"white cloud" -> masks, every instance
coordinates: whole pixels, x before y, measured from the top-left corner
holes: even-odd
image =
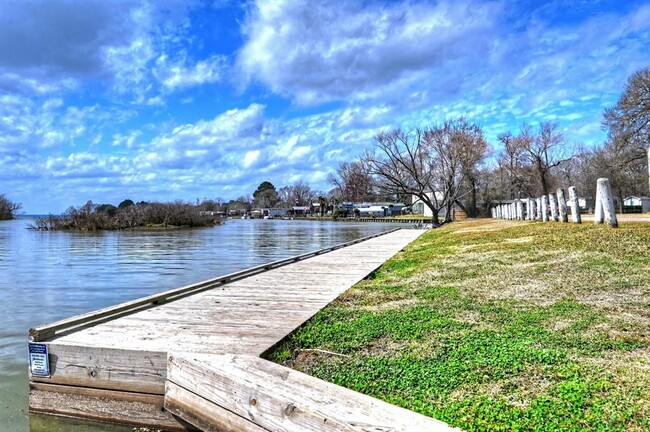
[[[142,136],[142,131],[138,130],[132,130],[127,134],[117,133],[113,135],[112,145],[117,147],[122,146],[129,150],[137,147],[137,140]]]
[[[176,127],[171,132],[158,136],[151,141],[151,148],[155,149],[156,157],[147,161],[155,162],[156,166],[172,169],[189,169],[195,167],[218,169],[231,169],[240,167],[246,151],[253,152],[248,156],[248,160],[252,165],[254,152],[263,145],[265,124],[264,115],[264,105],[252,104],[244,109],[232,109],[218,115],[210,120],[201,120],[193,124],[188,124]]]
[[[242,161],[242,166],[245,170],[251,167],[256,163],[259,158],[261,151],[259,150],[253,150],[251,151],[247,151],[244,156],[243,163]]]
[[[215,83],[222,80],[226,66],[226,57],[218,55],[213,55],[204,60],[201,60],[192,65],[188,65],[187,59],[182,59],[170,64],[165,54],[157,60],[154,73],[161,82],[164,87],[170,91],[192,87],[204,84]]]
[[[445,1],[434,4],[426,2],[413,2],[382,5],[375,3],[344,2],[334,7],[328,2],[259,1],[243,27],[247,42],[239,54],[238,63],[245,75],[270,87],[274,92],[289,95],[302,104],[312,104],[335,100],[361,100],[387,97],[389,93],[406,88],[427,78],[425,74],[444,62],[465,56],[475,58],[484,50],[499,8],[498,3],[460,2]]]
[[[11,91],[37,93],[43,94],[73,87],[83,77],[99,77],[104,73],[105,67],[103,55],[106,50],[126,45],[132,36],[134,27],[127,17],[131,8],[135,2],[123,1],[119,5],[98,1],[73,2],[54,0],[44,5],[36,1],[3,2],[0,12],[0,88]]]
[[[154,140],[154,145],[167,148],[198,147],[210,146],[216,149],[227,147],[241,147],[243,142],[252,145],[256,145],[255,141],[261,137],[264,126],[264,120],[263,116],[264,106],[259,104],[252,104],[244,109],[233,109],[217,116],[211,120],[202,120],[194,124],[187,124],[176,128],[169,134]]]

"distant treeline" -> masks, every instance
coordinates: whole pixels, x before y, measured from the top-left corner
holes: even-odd
[[[155,203],[140,202],[136,204],[130,200],[125,200],[117,207],[110,204],[95,205],[90,201],[79,207],[71,207],[60,216],[50,216],[39,218],[29,228],[37,230],[66,230],[85,231],[114,230],[144,227],[205,227],[222,223],[221,219],[212,212],[205,211],[203,208],[179,201],[168,203],[153,202]]]

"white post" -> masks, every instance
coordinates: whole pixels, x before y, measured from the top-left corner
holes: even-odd
[[[602,186],[599,178],[597,182],[597,187],[595,200],[594,213],[594,224],[600,224],[604,223],[604,217],[602,199],[601,190]]]
[[[650,146],[647,151],[648,155],[648,161],[649,177],[649,185],[650,183]]]
[[[548,194],[549,200],[549,205],[551,213],[552,220],[557,222],[558,220],[557,201],[555,196],[552,192]]]
[[[566,223],[568,222],[567,205],[565,194],[564,190],[561,188],[559,188],[556,193],[558,202],[559,214],[560,219],[562,222]]]
[[[568,188],[569,192],[569,196],[571,208],[572,217],[572,221],[575,223],[581,224],[581,219],[579,201],[577,192],[576,187],[572,186]]]
[[[495,207],[491,207],[490,210],[491,214],[491,218],[493,218],[494,220],[495,216]]]
[[[528,198],[529,206],[530,211],[528,216],[530,221],[535,219],[536,209],[535,204],[535,200],[531,198]]]
[[[535,199],[536,203],[536,211],[535,216],[536,214],[535,220],[541,220],[541,198],[537,198]]]
[[[614,228],[618,227],[615,207],[609,179],[605,178],[599,178],[597,184],[601,194],[601,201],[602,211],[606,220],[607,220],[610,227]]]
[[[517,216],[519,220],[524,220],[523,204],[521,200],[517,200],[516,204],[517,208]]]
[[[548,206],[547,197],[548,196],[544,195],[541,198],[541,218],[543,222],[547,222],[548,220]]]

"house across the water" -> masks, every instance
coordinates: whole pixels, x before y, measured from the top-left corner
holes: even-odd
[[[625,213],[641,212],[640,213],[650,212],[650,197],[645,197],[629,196],[623,200],[623,209]]]

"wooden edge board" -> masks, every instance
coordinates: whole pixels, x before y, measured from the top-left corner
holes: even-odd
[[[164,384],[166,379],[167,363],[167,354],[163,352],[67,345],[52,343],[48,343],[51,377],[29,376],[32,382],[104,389],[161,395],[164,394]]]
[[[223,283],[227,283],[233,280],[242,278],[304,259],[327,252],[346,247],[384,235],[394,232],[401,228],[396,228],[384,232],[375,234],[334,246],[265,264],[204,281],[194,284],[145,297],[95,311],[32,328],[29,332],[30,340],[37,342],[52,338],[58,331],[93,321],[109,317],[146,306],[164,303],[213,288]]]
[[[164,409],[164,395],[148,395],[110,390],[85,388],[37,383],[30,383],[29,412],[40,413],[136,426],[162,428],[172,431],[197,431],[195,427]]]
[[[415,431],[440,432],[459,431],[442,422],[379,400],[252,356],[175,354],[170,352],[168,363],[168,381],[263,427],[275,431]]]
[[[190,423],[204,432],[268,432],[269,430],[261,427],[252,422],[229,411],[169,381],[168,380],[166,387],[164,402],[164,406],[166,410]]]

